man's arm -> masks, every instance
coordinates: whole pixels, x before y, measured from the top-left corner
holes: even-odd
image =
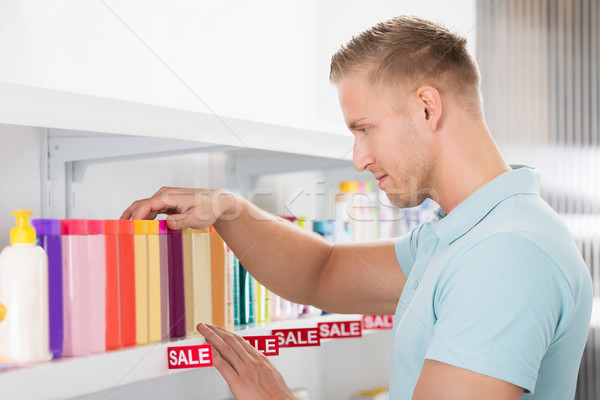
[[[523,388],[502,380],[437,361],[426,359],[413,394],[413,400],[501,400],[519,400],[523,393]]]
[[[315,234],[305,231],[262,210],[243,199],[226,192],[195,189],[183,189],[163,188],[151,198],[135,202],[124,213],[122,217],[136,219],[153,218],[159,213],[175,214],[168,218],[168,225],[175,230],[186,227],[205,228],[212,224],[248,271],[260,282],[273,292],[297,303],[314,305],[331,312],[374,314],[393,314],[404,286],[406,279],[397,261],[392,240],[346,245],[333,245]]]

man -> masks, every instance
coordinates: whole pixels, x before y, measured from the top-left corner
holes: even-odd
[[[371,172],[394,205],[409,208],[430,197],[440,205],[434,220],[393,241],[332,245],[277,219],[244,200],[222,191],[163,188],[151,198],[133,203],[121,218],[153,218],[159,213],[168,213],[171,228],[193,227],[202,228],[213,225],[254,277],[274,292],[298,303],[311,304],[336,313],[395,314],[390,383],[391,399],[566,399],[574,397],[578,368],[587,335],[591,311],[592,293],[590,276],[568,230],[539,195],[539,174],[528,168],[512,169],[505,163],[486,128],[480,99],[478,67],[467,51],[465,40],[430,22],[415,17],[400,17],[377,25],[353,39],[332,58],[330,79],[338,85],[340,103],[349,129],[355,137],[353,160],[356,170]],[[218,328],[201,325],[197,328],[218,351],[215,362],[237,399],[292,398],[284,382],[272,365],[241,338]]]

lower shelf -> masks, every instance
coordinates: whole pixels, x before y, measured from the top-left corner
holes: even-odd
[[[95,355],[60,359],[41,364],[7,370],[0,373],[0,398],[46,399],[67,398],[105,390],[145,380],[153,379],[179,373],[186,370],[168,370],[167,365],[167,347],[175,345],[196,345],[205,343],[204,338],[199,335],[176,340],[166,341],[149,345],[126,348]],[[284,321],[266,324],[255,324],[239,327],[234,330],[239,334],[246,336],[270,334],[271,329],[315,327],[321,322],[361,320],[362,315],[343,315],[335,314],[313,318]],[[339,339],[345,341],[354,341],[358,346],[361,339]],[[279,351],[297,351],[300,349],[282,349]],[[372,331],[364,331],[362,335],[369,335]]]

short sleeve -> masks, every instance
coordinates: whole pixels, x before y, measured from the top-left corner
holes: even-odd
[[[413,267],[415,260],[416,249],[418,234],[421,228],[421,226],[415,228],[410,232],[396,238],[394,243],[397,260],[405,276],[408,277]]]
[[[426,358],[457,366],[512,383],[530,392],[534,391],[538,370],[542,359],[553,339],[562,314],[570,297],[568,286],[557,265],[546,253],[526,238],[510,233],[500,233],[484,240],[451,262],[442,274],[434,298],[434,310],[436,317],[432,341],[426,354]]]

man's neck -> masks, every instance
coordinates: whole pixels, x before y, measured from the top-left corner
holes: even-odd
[[[435,186],[439,197],[437,201],[440,206],[446,213],[450,213],[454,208],[481,187],[500,175],[511,169],[503,159],[488,131],[483,120],[474,120],[460,117],[448,122],[440,134],[438,142],[438,159],[436,163]]]

